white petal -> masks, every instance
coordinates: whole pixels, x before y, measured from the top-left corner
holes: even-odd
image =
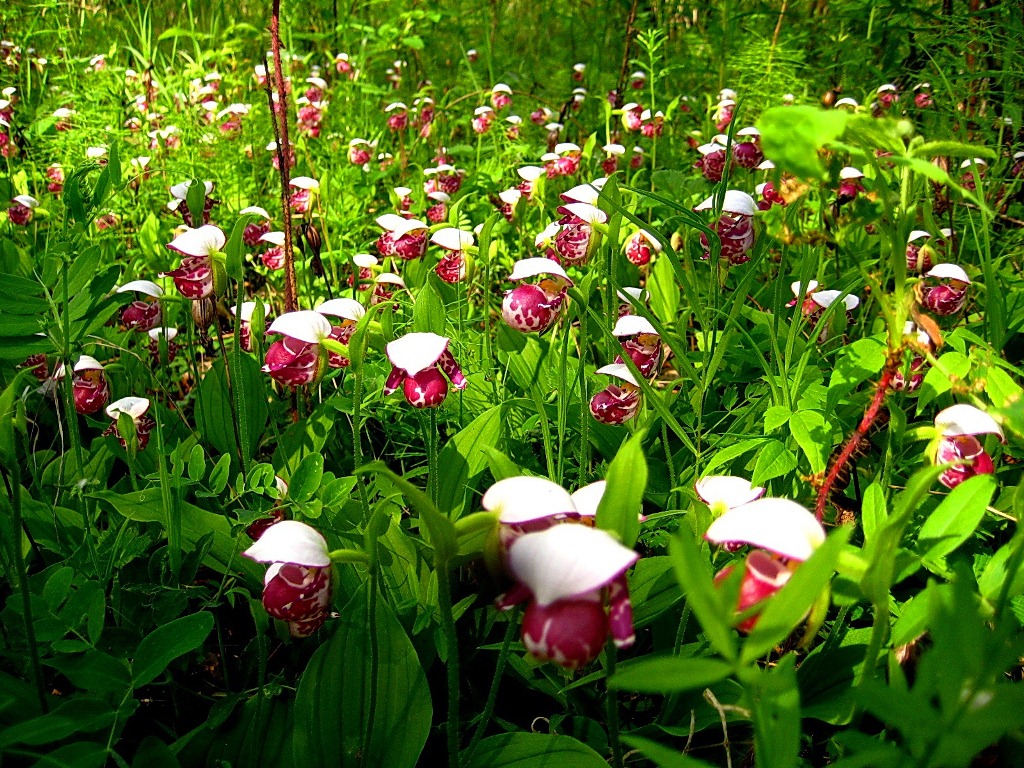
[[[740,129],[736,132],[735,136],[761,136],[760,131],[755,127],[751,126]]]
[[[477,116],[493,113],[494,111],[492,107],[486,105],[478,107],[474,110],[474,115]]]
[[[354,321],[358,321],[365,313],[365,308],[356,300],[349,298],[339,298],[322,302],[315,310],[323,315],[334,316]]]
[[[283,246],[285,242],[285,233],[282,231],[273,231],[262,234],[259,239],[260,242],[265,242],[275,246]]]
[[[559,485],[545,478],[529,476],[517,476],[503,479],[492,485],[483,496],[481,503],[485,510],[498,513],[500,522],[506,524],[518,524],[550,517],[562,517],[577,510],[573,500],[567,491]]]
[[[404,288],[405,286],[404,280],[399,276],[393,273],[387,272],[376,276],[373,281],[376,283],[381,283],[392,284]]]
[[[981,410],[969,404],[956,404],[945,409],[938,414],[935,419],[935,426],[946,436],[974,435],[985,434],[996,434],[1003,438],[1002,429],[992,416]]]
[[[551,222],[539,233],[535,237],[535,247],[539,248],[544,244],[556,236],[561,229],[561,225],[557,222]]]
[[[542,257],[532,257],[525,259],[518,260],[515,264],[509,280],[516,281],[541,275],[553,275],[561,278],[572,286],[572,282],[561,266],[553,260]]]
[[[620,144],[613,144],[607,144],[602,147],[603,150],[606,154],[614,156],[621,156],[625,154],[625,147]]]
[[[75,364],[73,370],[76,372],[87,370],[103,370],[104,366],[92,356],[82,355]]]
[[[451,198],[447,193],[437,190],[439,191],[434,191],[427,194],[427,198],[436,202],[446,203],[450,202]]]
[[[629,296],[644,305],[650,298],[650,292],[644,288],[634,287],[624,287],[617,291],[618,298],[625,303],[630,303]]]
[[[826,290],[816,292],[811,294],[811,299],[817,304],[823,308],[827,308],[838,299],[842,292],[837,290]],[[860,301],[858,297],[853,295],[849,295],[844,296],[843,301],[847,311],[853,310],[859,305]]]
[[[467,231],[451,227],[437,230],[431,237],[431,242],[449,251],[461,251],[474,244],[475,239],[472,233]]]
[[[492,93],[501,93],[512,94],[512,89],[507,84],[503,83],[497,83],[492,89]]]
[[[583,516],[588,517],[595,517],[601,500],[605,492],[607,484],[606,480],[600,480],[583,487],[574,492],[571,497],[577,511]]]
[[[231,307],[232,314],[238,314],[243,322],[250,322],[257,306],[257,302],[252,301],[243,302],[239,312],[237,307]],[[264,310],[264,317],[268,316],[270,311],[270,307],[267,303],[260,302]]]
[[[600,190],[589,184],[580,184],[560,194],[563,200],[574,202],[585,203],[592,205],[596,204],[600,194]]]
[[[923,230],[914,230],[909,234],[907,242],[912,243],[919,239],[926,238],[930,238],[932,234],[927,231]]]
[[[570,142],[557,143],[554,148],[554,152],[559,155],[571,152],[577,152],[581,151],[579,146],[577,144]]]
[[[775,168],[775,164],[769,160],[765,160],[757,166],[757,170],[771,170]]]
[[[411,188],[405,187],[399,187],[392,188],[395,194],[398,198],[403,198],[407,196],[412,192]]]
[[[449,338],[427,332],[413,332],[391,342],[386,345],[386,353],[391,363],[412,376],[434,365],[448,347]]]
[[[498,196],[503,203],[510,205],[515,206],[522,197],[522,192],[518,189],[512,188],[500,192]]]
[[[839,177],[842,180],[847,180],[863,178],[864,174],[859,169],[852,167],[845,167],[840,170]]]
[[[730,510],[713,522],[705,535],[706,540],[716,543],[742,543],[768,550],[788,559],[803,561],[808,559],[816,548],[825,541],[824,529],[811,512],[799,504],[787,499],[763,498]]]
[[[730,509],[749,503],[761,497],[766,489],[762,487],[753,486],[748,479],[734,476],[723,476],[711,475],[698,480],[695,485],[696,494],[708,505],[723,504]]]
[[[753,216],[756,210],[756,205],[752,197],[748,194],[739,190],[727,190],[724,195],[721,208],[724,213]],[[696,211],[714,210],[715,200],[713,196],[708,198],[693,209]]]
[[[847,97],[840,99],[835,103],[835,107],[846,106],[851,106],[855,108],[859,106],[858,102],[852,98]]]
[[[570,203],[562,207],[570,213],[575,216],[590,224],[599,223],[605,223],[607,220],[607,214],[603,211],[593,205],[585,203]]]
[[[631,315],[626,315],[619,318],[613,329],[612,334],[617,337],[623,337],[636,335],[641,333],[658,335],[657,331],[647,319],[639,316]]]
[[[385,107],[384,112],[390,112],[396,110],[406,110],[407,108],[405,104],[401,102],[393,102]]]
[[[307,190],[318,190],[320,185],[318,181],[310,177],[303,176],[290,179],[289,185],[298,189]]]
[[[332,329],[330,321],[323,315],[318,312],[310,310],[299,310],[281,315],[273,321],[267,332],[282,334],[306,343],[314,344],[329,336]]]
[[[623,546],[605,531],[578,524],[557,525],[540,532],[527,534],[512,542],[509,551],[509,566],[515,577],[532,591],[539,606],[546,606],[558,600],[581,595],[606,586],[630,567],[639,558],[635,552]]]
[[[33,209],[39,206],[39,201],[30,195],[18,195],[13,198],[13,201],[18,203],[23,206]]]
[[[154,282],[145,280],[131,281],[117,288],[115,293],[138,292],[156,298],[163,296],[163,289]]]
[[[791,290],[795,297],[802,298],[805,294],[810,293],[815,291],[819,284],[817,280],[811,280],[804,286],[801,285],[800,281],[796,281],[791,284]]]
[[[960,169],[965,169],[971,167],[972,165],[983,166],[987,166],[987,162],[982,158],[965,159],[960,165]]]
[[[158,342],[160,336],[164,335],[165,328],[161,327],[157,327],[148,331],[147,333],[151,340]],[[178,334],[178,329],[175,327],[168,327],[166,330],[166,337],[168,341],[173,341]]]
[[[215,251],[219,251],[224,248],[226,241],[223,231],[212,225],[204,225],[198,228],[190,229],[179,235],[167,246],[172,249],[188,256],[197,256],[212,255]]]
[[[617,364],[613,363],[604,366],[596,370],[594,374],[608,375],[619,379],[636,387],[639,386],[633,374],[625,364]]]
[[[927,274],[927,276],[942,279],[950,279],[970,284],[971,282],[965,271],[958,265],[946,263],[941,263],[934,266]]]
[[[535,181],[545,173],[545,169],[538,166],[525,166],[517,169],[517,174],[525,181],[531,182]]]
[[[268,527],[258,541],[242,554],[258,562],[288,563],[310,567],[325,567],[331,564],[326,540],[320,533],[305,523],[292,520],[284,520]]]
[[[263,208],[259,206],[250,206],[243,209],[239,212],[239,215],[255,214],[260,216],[265,219],[269,220],[271,217],[269,213]]]
[[[105,410],[106,414],[115,421],[121,413],[127,413],[134,421],[145,414],[150,405],[150,399],[130,396],[119,399],[109,404]]]

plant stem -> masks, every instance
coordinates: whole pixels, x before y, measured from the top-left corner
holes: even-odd
[[[832,488],[847,463],[853,455],[861,441],[866,435],[880,412],[899,361],[898,355],[891,355],[876,386],[875,394],[861,421],[828,471],[818,494],[815,514],[818,521],[822,521]]]
[[[445,641],[447,660],[446,666],[448,690],[448,707],[446,731],[450,768],[460,768],[459,735],[460,672],[458,643],[453,612],[449,576],[447,563],[439,563],[437,569],[439,607],[441,616],[441,626]]]
[[[21,543],[23,526],[22,521],[21,488],[20,467],[13,472],[10,485],[12,512],[12,545],[14,566],[17,576],[18,588],[21,593],[26,636],[34,680],[42,712],[46,714],[49,710],[43,679],[33,620],[31,596]]]
[[[496,704],[499,686],[507,660],[510,647],[517,628],[520,610],[518,606],[508,622],[485,706],[470,743],[465,752],[467,762],[472,760],[472,756],[492,717]]]
[[[426,438],[428,465],[428,485],[432,502],[437,506],[439,494],[439,485],[437,447],[438,438],[437,431],[437,408],[429,408],[429,426]]]
[[[289,195],[290,180],[289,175],[290,170],[289,165],[291,156],[288,126],[287,96],[281,57],[280,22],[280,0],[273,0],[270,25],[271,45],[274,68],[274,82],[278,99],[276,105],[271,94],[268,80],[268,96],[275,133],[281,189],[283,227],[285,240],[284,247],[285,296],[286,313],[298,310]]]
[[[605,669],[606,673],[606,688],[605,697],[607,726],[609,741],[612,752],[612,768],[623,768],[624,764],[623,751],[619,730],[618,707],[616,694],[607,688],[607,682],[615,673],[616,652],[612,639],[608,640],[605,653],[606,659]]]

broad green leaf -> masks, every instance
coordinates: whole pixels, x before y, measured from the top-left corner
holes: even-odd
[[[198,648],[213,629],[213,614],[206,612],[200,612],[176,619],[159,627],[145,637],[139,645],[132,660],[132,684],[136,689],[151,682],[164,671],[173,660]]]
[[[316,493],[320,486],[324,471],[324,457],[319,453],[311,453],[302,459],[289,481],[288,494],[289,498],[299,502],[308,501]]]
[[[373,587],[365,582],[342,609],[334,635],[312,655],[296,691],[293,743],[295,764],[308,768],[413,768],[417,763],[431,727],[432,707],[427,681],[415,650],[385,598],[369,593]]]
[[[607,488],[600,501],[596,515],[596,527],[612,532],[625,546],[633,548],[639,534],[639,520],[648,474],[647,464],[642,445],[644,433],[641,429],[624,441],[610,465],[606,476]]]
[[[824,110],[808,106],[788,106],[769,109],[762,113],[756,124],[761,133],[763,149],[766,157],[771,160],[783,171],[788,171],[804,180],[821,179],[824,175],[824,168],[817,154],[827,143],[839,137],[846,127],[848,114],[840,110]]]
[[[707,559],[701,551],[692,531],[686,526],[682,526],[678,534],[670,542],[669,553],[680,585],[694,614],[713,648],[727,660],[734,660],[737,656],[735,637],[730,624],[731,613],[720,600],[712,583],[712,576]]]
[[[917,550],[921,555],[925,566],[932,570],[945,572],[941,560],[970,538],[983,518],[989,503],[996,489],[996,482],[991,475],[983,474],[968,479],[952,490],[934,511],[930,513],[922,525],[917,537]]]
[[[448,441],[438,454],[438,475],[428,479],[428,490],[432,492],[434,484],[438,484],[437,495],[439,509],[448,512],[454,520],[465,512],[467,493],[472,493],[479,477],[488,466],[488,450],[494,449],[500,439],[502,431],[502,406],[494,406],[477,417]]]
[[[420,290],[413,307],[413,332],[428,332],[440,335],[445,335],[446,318],[444,302],[432,282],[429,280]]]
[[[223,360],[218,359],[202,378],[198,388],[195,412],[196,426],[205,441],[220,453],[229,453],[238,456],[239,447],[233,422],[238,416],[228,389]],[[268,409],[263,396],[263,376],[256,361],[248,355],[237,356],[233,372],[240,374],[232,378],[232,386],[244,389],[247,394],[244,416],[245,425],[249,435],[261,435],[264,431],[268,416]],[[255,454],[256,440],[251,444],[249,460]]]
[[[650,657],[640,659],[620,667],[609,681],[608,686],[613,689],[645,693],[668,693],[699,689],[710,686],[728,677],[733,671],[733,665],[716,658],[700,657],[695,658],[675,657]]]
[[[778,440],[773,439],[764,442],[757,456],[751,480],[753,485],[762,485],[767,481],[783,475],[797,468],[798,464],[796,457],[783,443]]]
[[[790,768],[797,765],[801,743],[801,715],[799,689],[797,685],[795,667],[795,653],[788,653],[777,664],[762,670],[756,667],[751,668],[752,674],[744,680],[748,689],[754,725],[754,740],[756,763],[759,768]]]
[[[792,414],[789,421],[791,432],[798,445],[809,460],[812,473],[823,473],[826,468],[826,458],[827,452],[831,447],[830,437],[823,417],[819,412],[804,409],[797,413]]]
[[[688,756],[674,748],[668,747],[647,738],[630,734],[623,734],[622,739],[623,743],[637,750],[652,761],[660,768],[710,768],[711,764]]]
[[[493,736],[482,740],[468,761],[463,762],[464,768],[607,768],[607,762],[594,750],[572,737],[553,734],[515,732]]]

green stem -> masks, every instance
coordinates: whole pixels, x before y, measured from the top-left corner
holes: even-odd
[[[484,709],[481,715],[470,743],[465,752],[466,761],[470,762],[476,748],[492,718],[496,703],[500,681],[502,678],[507,661],[510,647],[517,628],[520,609],[516,608],[515,613],[509,618],[499,654],[498,660]]]
[[[12,529],[12,545],[14,564],[18,582],[18,588],[22,598],[26,637],[34,679],[42,712],[47,714],[49,706],[44,685],[33,620],[31,597],[22,547],[22,513],[20,468],[13,472],[11,479]]]
[[[429,408],[429,427],[426,439],[428,466],[428,485],[432,502],[437,506],[439,495],[439,485],[437,447],[438,440],[437,427],[437,408]]]
[[[617,695],[606,686],[605,699],[608,736],[612,752],[612,768],[623,768],[624,764],[623,749],[620,737],[619,726]],[[606,661],[605,667],[606,675],[606,681],[614,676],[616,663],[616,652],[613,642],[609,639],[605,651]]]
[[[451,591],[447,563],[439,563],[437,569],[439,607],[441,616],[441,627],[445,640],[447,659],[448,709],[446,727],[447,742],[449,757],[449,768],[460,768],[459,735],[460,670],[458,644],[452,605]]]

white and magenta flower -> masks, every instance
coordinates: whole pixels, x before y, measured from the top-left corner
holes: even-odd
[[[756,208],[753,198],[747,193],[737,190],[727,190],[722,200],[721,215],[711,228],[715,230],[721,241],[720,257],[729,261],[730,264],[738,265],[749,261],[749,253],[755,242],[755,234],[753,221]],[[698,212],[713,210],[715,206],[715,199],[712,195],[693,209]],[[700,239],[706,257],[710,255],[710,246],[706,234],[702,233]]]
[[[183,258],[178,268],[159,275],[172,277],[180,293],[187,299],[194,300],[206,298],[215,294],[224,284],[223,268],[217,259],[226,244],[226,238],[222,230],[212,225],[204,225],[198,228],[186,230],[167,245],[167,248],[181,254]]]
[[[766,491],[765,487],[753,486],[750,481],[742,477],[721,475],[710,475],[698,480],[695,484],[695,490],[698,497],[708,505],[714,515],[718,517],[732,509],[748,504],[760,498]]]
[[[473,233],[461,229],[449,227],[438,230],[431,237],[431,242],[439,246],[446,252],[435,268],[435,272],[442,281],[451,284],[457,283],[466,278],[466,249],[474,247],[475,237]]]
[[[401,386],[408,403],[416,408],[433,408],[441,405],[448,393],[448,379],[456,389],[464,389],[468,383],[448,347],[450,339],[433,333],[415,332],[406,335],[387,344],[386,352],[393,369],[386,381],[383,392],[385,396],[392,394]]]
[[[562,522],[577,520],[581,517],[573,498],[563,487],[545,478],[532,476],[516,476],[499,480],[488,489],[480,502],[484,509],[498,514],[499,529],[499,542],[506,549],[516,539],[524,534],[537,532]]]
[[[935,417],[935,426],[940,435],[936,449],[935,464],[955,464],[940,475],[939,482],[946,487],[951,489],[968,479],[977,475],[994,473],[994,462],[978,439],[977,435],[996,434],[1003,440],[1002,429],[992,416],[976,407],[966,404],[957,404],[944,409]]]
[[[706,540],[733,550],[745,544],[755,548],[742,562],[743,574],[736,611],[742,614],[771,597],[785,585],[799,564],[807,560],[825,540],[824,529],[811,512],[794,501],[776,498],[758,498],[763,489],[753,488],[742,478],[728,478],[729,482],[715,481],[716,491],[704,489],[712,503],[727,506],[726,511],[711,524],[705,535]],[[740,621],[737,627],[742,633],[752,631],[761,614],[756,613]],[[714,576],[716,584],[720,584],[732,574],[735,566],[731,564]],[[736,506],[727,507],[745,497],[754,499]]]
[[[231,308],[232,315],[236,315],[240,318],[239,327],[239,340],[241,348],[247,352],[251,352],[253,348],[252,341],[252,320],[254,315],[257,311],[258,306],[262,304],[264,320],[269,315],[270,307],[267,303],[250,301],[248,302],[243,302],[240,307],[236,306]]]
[[[148,348],[154,367],[161,365],[160,348],[161,337],[166,339],[167,363],[173,362],[177,354],[178,346],[175,341],[178,334],[178,329],[174,327],[162,328],[164,327],[157,327],[147,331],[150,341]]]
[[[39,206],[39,202],[33,197],[29,195],[18,195],[12,199],[11,204],[7,211],[8,219],[11,224],[19,226],[27,226],[32,219],[34,210]]]
[[[192,179],[173,185],[169,189],[172,198],[167,205],[168,209],[180,213],[186,226],[195,227],[196,223],[187,203],[188,192],[193,183]],[[216,201],[210,197],[214,188],[214,183],[210,181],[203,181],[203,208],[202,212],[203,224],[208,223],[209,213]]]
[[[968,286],[972,283],[966,272],[958,265],[946,263],[934,265],[925,275],[939,282],[925,287],[920,291],[920,303],[935,314],[941,316],[947,316],[955,314],[962,310],[966,302]]]
[[[73,367],[72,386],[74,404],[76,412],[82,415],[88,415],[95,414],[107,404],[110,394],[110,388],[103,372],[105,366],[93,357],[86,355],[82,355]]]
[[[295,213],[304,215],[310,212],[315,195],[319,192],[320,186],[318,180],[305,176],[300,176],[291,179],[289,185],[292,189],[289,196],[289,207]]]
[[[123,448],[127,451],[127,443],[116,427],[121,414],[127,414],[131,419],[135,428],[138,450],[144,450],[148,443],[150,434],[157,424],[147,413],[150,406],[150,399],[130,396],[110,403],[106,408],[105,412],[112,421],[111,425],[104,431],[102,435],[114,435]]]
[[[340,319],[340,324],[333,325],[329,338],[347,345],[350,338],[355,331],[358,322],[365,314],[365,309],[358,301],[348,298],[337,298],[322,303],[316,307],[316,311],[323,315]],[[350,360],[337,352],[328,351],[328,361],[331,368],[344,368],[349,366]]]
[[[160,325],[162,321],[160,298],[163,294],[163,289],[155,283],[147,280],[135,280],[121,286],[114,292],[119,293],[136,293],[149,298],[142,298],[134,300],[122,310],[121,319],[122,324],[127,330],[147,331]]]
[[[511,543],[508,552],[508,566],[518,584],[497,600],[498,607],[504,609],[521,602],[529,601],[523,617],[522,640],[528,651],[537,658],[571,669],[579,668],[598,657],[610,633],[617,648],[630,647],[635,640],[626,571],[639,559],[637,554],[619,543],[607,532],[581,525],[556,525],[541,531],[524,534]]]
[[[635,417],[641,405],[641,393],[639,385],[628,367],[621,363],[613,363],[598,369],[594,373],[610,376],[617,380],[593,396],[589,404],[590,412],[597,421],[614,426],[621,425]]]
[[[573,265],[586,264],[600,244],[602,235],[601,229],[607,221],[607,214],[592,204],[577,202],[561,206],[558,210],[564,214],[560,222],[560,228],[554,238],[554,248],[564,262]]]
[[[859,169],[852,167],[843,167],[839,173],[840,183],[837,194],[836,205],[842,205],[848,203],[855,199],[858,195],[864,191],[861,181],[865,176]]]
[[[397,214],[388,213],[377,218],[377,224],[386,231],[377,239],[376,247],[382,256],[395,256],[404,260],[413,260],[421,258],[426,252],[428,237],[428,226],[423,222],[417,219],[404,217]]]
[[[312,384],[320,380],[326,371],[327,355],[320,342],[330,337],[333,329],[329,320],[321,313],[310,310],[301,310],[284,314],[275,319],[268,330],[267,334],[281,334],[283,338],[275,342],[267,349],[263,371],[280,384],[293,387]]]
[[[627,260],[637,266],[644,266],[650,263],[653,255],[661,252],[662,247],[659,241],[650,233],[645,230],[640,229],[627,240],[624,249]]]
[[[613,335],[620,339],[620,343],[624,354],[628,355],[644,377],[649,378],[657,374],[661,367],[662,353],[662,342],[659,334],[648,320],[639,316],[628,314],[618,319],[612,331]],[[619,364],[623,363],[622,355],[618,355],[614,362]]]
[[[518,260],[509,279],[515,282],[523,281],[532,278],[540,278],[537,283],[522,282],[505,294],[502,305],[502,317],[510,327],[523,332],[544,332],[554,323],[560,313],[568,288],[574,284],[559,264],[553,260],[541,257]]]
[[[325,623],[331,601],[331,585],[332,569],[327,542],[318,531],[299,521],[282,520],[267,527],[252,546],[242,554],[256,562],[271,563],[264,577],[262,600],[265,609],[271,617],[288,622],[290,634],[297,638],[309,637]]]

